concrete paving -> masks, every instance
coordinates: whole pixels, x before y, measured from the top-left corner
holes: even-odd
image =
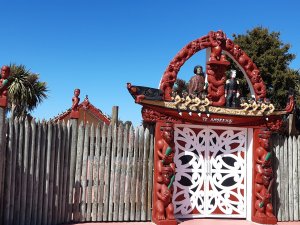
[[[193,220],[188,220],[180,223],[180,225],[238,225],[257,225],[259,224],[251,222],[245,220],[241,220],[221,219],[191,219]],[[91,223],[81,223],[67,224],[70,225],[119,225],[123,224],[136,225],[154,225],[154,223],[150,222],[95,222]],[[296,221],[298,222],[278,222],[278,225],[300,225],[300,221]]]

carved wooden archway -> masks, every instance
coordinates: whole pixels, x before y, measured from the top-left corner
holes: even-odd
[[[247,219],[261,224],[276,224],[277,220],[273,213],[270,189],[275,181],[273,174],[271,160],[272,156],[269,147],[269,138],[271,133],[280,129],[284,116],[292,111],[294,106],[294,98],[290,95],[287,107],[283,110],[276,110],[273,105],[265,102],[257,107],[250,102],[246,108],[239,107],[233,108],[225,104],[225,94],[226,70],[230,64],[225,57],[230,57],[242,71],[248,83],[252,95],[257,100],[266,98],[266,87],[260,75],[259,69],[239,46],[235,44],[221,31],[211,32],[206,35],[187,44],[174,58],[168,66],[162,77],[159,89],[132,85],[127,82],[127,87],[135,102],[143,106],[142,115],[145,122],[155,123],[156,127],[155,135],[153,197],[153,209],[152,220],[159,225],[177,225],[174,215],[174,204],[189,197],[173,199],[174,187],[176,187],[176,167],[174,159],[176,152],[176,130],[183,128],[193,128],[191,132],[182,132],[187,140],[197,140],[196,147],[199,141],[205,139],[193,138],[189,134],[193,132],[198,135],[200,131],[204,134],[211,128],[222,127],[234,134],[241,128],[247,128],[249,132],[248,138],[252,140],[253,144],[247,151],[251,152],[252,158],[247,164],[249,166],[248,170],[253,172],[247,177],[249,185],[248,191],[252,191],[252,195],[248,195],[251,202],[248,206]],[[189,97],[183,98],[178,95],[172,100],[172,89],[181,66],[191,57],[201,49],[206,49],[210,52],[206,67],[208,86],[207,94],[208,104],[204,101],[194,104]],[[205,147],[204,155],[208,155],[210,148],[209,143],[203,142]],[[217,134],[222,134],[219,129]],[[211,171],[209,165],[207,171]],[[244,215],[241,210],[240,214]]]
[[[227,59],[222,59],[221,53],[223,52],[235,61],[244,74],[249,86],[252,95],[255,95],[256,99],[262,98],[263,100],[266,96],[266,87],[260,75],[260,72],[256,65],[252,62],[251,58],[236,44],[233,43],[233,41],[227,38],[223,31],[219,31],[215,32],[211,31],[206,35],[189,43],[185,47],[181,49],[168,66],[162,77],[160,85],[160,89],[164,92],[164,100],[171,100],[171,95],[173,86],[177,78],[177,75],[182,65],[192,56],[199,51],[207,48],[211,48],[210,61],[221,61]],[[209,85],[215,77],[211,76],[211,81],[209,75],[210,68],[207,68],[208,78]],[[222,84],[218,86],[224,85],[224,81]]]

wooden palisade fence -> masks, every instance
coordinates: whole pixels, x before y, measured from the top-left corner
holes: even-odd
[[[0,183],[2,187],[0,195],[0,224],[10,225],[15,224],[47,225],[86,221],[146,221],[151,219],[153,152],[154,138],[152,129],[136,128],[131,127],[99,125],[95,127],[89,124],[76,126],[78,121],[74,120],[69,124],[46,122],[38,122],[18,119],[7,121],[6,132],[6,147],[2,156],[4,160],[2,181]]]
[[[86,221],[151,221],[152,187],[153,153],[154,140],[153,129],[135,128],[121,125],[117,127],[102,125],[77,125],[76,119],[69,124],[46,122],[37,122],[20,119],[10,120],[4,126],[6,136],[1,158],[2,165],[0,185],[0,224],[11,225],[25,224],[44,225]],[[273,151],[275,155],[274,168],[276,179],[276,184],[273,190],[276,194],[273,203],[274,209],[277,214],[279,221],[298,221],[300,214],[300,137],[288,137],[277,135],[273,137]]]
[[[273,162],[275,174],[276,182],[273,186],[273,190],[275,193],[275,198],[272,199],[273,205],[274,210],[277,215],[279,221],[300,221],[300,136],[289,136],[289,137],[278,135],[274,135],[272,138],[273,148],[273,152],[276,156],[274,158],[275,162]]]

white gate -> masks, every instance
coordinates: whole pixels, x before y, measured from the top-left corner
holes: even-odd
[[[174,161],[176,165],[176,171],[175,180],[173,184],[174,190],[173,196],[174,212],[177,218],[204,217],[221,217],[242,218],[246,218],[246,192],[245,194],[246,181],[245,177],[246,173],[246,155],[247,129],[243,128],[237,128],[189,125],[181,124],[175,126],[175,133],[174,137],[175,145],[175,152]]]

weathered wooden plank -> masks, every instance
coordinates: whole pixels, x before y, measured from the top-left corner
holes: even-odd
[[[15,204],[16,200],[15,196],[16,184],[16,172],[17,168],[18,148],[18,141],[20,133],[19,132],[19,122],[17,118],[16,117],[13,121],[13,130],[14,136],[12,142],[13,142],[12,161],[11,180],[11,187],[9,213],[9,224],[13,224],[13,221],[15,217]]]
[[[94,124],[91,125],[90,134],[90,145],[89,149],[88,168],[88,178],[87,197],[87,206],[86,221],[91,221],[92,202],[92,196],[93,178],[93,166],[94,162],[95,144],[95,131]]]
[[[45,183],[44,196],[43,213],[43,217],[42,224],[48,224],[49,211],[49,195],[50,177],[50,162],[51,158],[52,134],[52,125],[51,123],[47,123],[47,144],[45,162],[46,162],[45,177]]]
[[[285,165],[283,168],[284,177],[283,175],[284,187],[284,212],[284,221],[288,221],[289,219],[289,201],[288,203],[289,195],[289,188],[288,181],[289,183],[288,165],[288,138],[285,138],[284,141],[284,147],[283,151],[284,153],[283,164]]]
[[[126,161],[127,163],[128,145],[128,125],[125,125],[125,127],[122,135],[123,137],[123,152],[121,164],[120,177],[120,191],[119,189],[120,194],[119,207],[118,217],[118,221],[124,221],[124,201],[126,193],[125,188],[126,179],[128,179],[128,177],[126,177],[127,166]]]
[[[70,120],[69,120],[66,127],[64,128],[66,135],[64,144],[65,148],[64,170],[63,185],[63,194],[62,199],[64,203],[64,205],[62,209],[62,222],[64,223],[69,222],[68,218],[69,212],[68,214],[69,204],[68,206],[69,198],[69,191],[70,175],[70,171],[71,151],[71,133],[72,131],[71,124]]]
[[[65,152],[66,154],[65,145],[65,141],[67,133],[66,126],[65,122],[63,120],[62,123],[60,125],[60,134],[59,136],[61,140],[60,141],[60,161],[59,174],[60,172],[59,181],[59,185],[58,204],[58,208],[57,223],[61,224],[62,222],[63,224],[63,217],[62,212],[65,204],[64,203],[65,201],[63,197],[64,175],[66,171],[64,170]]]
[[[103,213],[103,221],[107,221],[108,219],[109,202],[110,190],[110,179],[111,157],[111,149],[112,139],[113,127],[111,126],[108,127],[107,136],[106,148],[105,159],[105,168],[104,179],[103,179],[105,183],[104,182],[103,201],[104,205],[103,207],[103,211],[104,212],[100,211],[100,206],[98,209],[98,216]],[[101,181],[101,176],[100,178],[100,183]],[[101,167],[100,172],[102,169]]]
[[[293,182],[293,178],[292,174],[293,166],[293,152],[292,143],[293,145],[292,137],[289,137],[288,140],[288,147],[287,151],[288,157],[288,185],[288,194],[289,216],[289,220],[292,221],[294,220],[294,214],[293,216],[294,206],[294,201],[293,197],[294,197],[293,191],[294,193]]]
[[[52,127],[52,135],[50,153],[50,163],[49,182],[49,198],[48,205],[49,203],[48,210],[48,215],[47,224],[49,225],[53,224],[54,208],[54,185],[55,175],[56,173],[54,163],[56,161],[57,153],[56,142],[57,134],[56,136],[57,131],[57,127],[56,124],[53,124]]]
[[[89,140],[90,126],[88,123],[85,125],[84,144],[82,162],[81,182],[81,197],[80,218],[81,221],[86,221],[86,197],[87,179],[87,168],[88,162],[87,164],[88,159],[89,145]]]
[[[82,162],[83,154],[84,134],[84,126],[82,121],[79,126],[78,132],[77,151],[76,163],[75,178],[75,185],[74,204],[74,220],[75,222],[79,222],[80,220],[80,210],[79,203],[80,199],[81,179]]]
[[[5,174],[4,179],[5,177],[4,190],[4,196],[3,194],[4,200],[4,204],[3,209],[4,213],[3,220],[3,224],[10,224],[9,216],[10,212],[10,205],[12,185],[11,186],[12,180],[11,181],[12,173],[12,161],[13,155],[14,135],[14,129],[13,118],[10,118],[9,122],[8,131],[8,147],[6,155],[6,167]],[[0,221],[1,223],[1,218]]]
[[[297,138],[297,143],[298,155],[297,159],[298,157],[298,167],[297,165],[298,169],[298,197],[299,195],[298,204],[299,207],[298,214],[300,218],[300,134]]]
[[[59,219],[60,203],[60,197],[61,199],[60,192],[61,189],[60,184],[60,179],[62,174],[61,167],[61,163],[62,143],[62,134],[63,136],[61,124],[59,121],[56,125],[55,123],[56,129],[56,137],[55,144],[56,142],[55,151],[55,155],[54,168],[55,166],[54,173],[54,180],[53,199],[53,224],[58,224]]]
[[[298,213],[300,218],[300,135],[298,135],[297,140],[298,155],[297,159],[298,163],[297,170],[298,168],[298,195],[299,197],[298,202],[299,208]]]
[[[36,158],[36,124],[34,119],[33,118],[30,124],[31,136],[29,141],[32,143],[30,143],[31,145],[29,151],[30,152],[29,157],[29,167],[28,185],[27,198],[26,205],[25,224],[32,224],[32,214],[33,194],[35,195],[37,193],[33,193],[33,184],[34,170]]]
[[[279,167],[278,171],[280,171],[279,173],[280,179],[279,177],[280,181],[279,186],[281,191],[279,193],[278,191],[279,199],[279,210],[278,219],[279,221],[283,221],[284,215],[284,171],[283,167],[284,157],[284,138],[283,136],[279,136]]]
[[[147,185],[148,182],[147,182],[148,164],[149,152],[150,144],[149,142],[150,138],[149,129],[147,128],[145,129],[144,138],[143,157],[142,162],[142,166],[141,189],[141,221],[146,221],[147,215],[147,190],[148,192]]]
[[[153,164],[154,146],[154,130],[153,126],[151,126],[149,132],[150,130],[150,140],[148,164],[148,188],[147,207],[147,220],[151,220],[152,218],[152,201],[153,177]]]
[[[298,221],[299,219],[299,192],[298,194],[299,186],[299,178],[298,163],[300,163],[296,160],[298,160],[298,149],[297,140],[295,136],[294,135],[292,141],[293,145],[292,148],[293,154],[292,159],[293,157],[293,169],[292,173],[293,185],[293,190],[294,188],[293,194],[294,208],[293,206],[294,212],[294,221]]]
[[[5,138],[6,132],[6,126],[5,121],[6,109],[2,107],[0,107],[0,157],[1,155],[0,160],[0,224],[3,223],[3,210],[4,204],[3,206],[4,200],[4,189],[5,177],[5,173],[6,167],[5,169],[6,159],[6,136]]]
[[[136,213],[135,220],[137,221],[141,221],[141,209],[142,203],[141,198],[142,190],[141,190],[143,178],[143,167],[142,162],[143,164],[144,148],[144,128],[140,128],[139,137],[139,152],[137,177],[136,184]]]
[[[112,194],[109,195],[109,202],[108,217],[108,221],[112,221],[114,212],[113,213],[114,207],[114,190],[113,192],[115,177],[115,164],[116,158],[117,140],[117,128],[115,124],[113,130],[112,138],[111,163],[110,183],[109,190]]]
[[[98,220],[101,221],[103,220],[103,216],[104,214],[103,210],[105,194],[104,193],[105,184],[109,184],[108,175],[109,177],[109,167],[105,167],[107,166],[104,164],[108,162],[106,161],[111,159],[106,157],[110,156],[107,151],[110,151],[110,147],[109,147],[106,152],[106,137],[110,140],[111,138],[111,131],[108,135],[110,135],[110,136],[107,137],[107,125],[106,127],[105,123],[102,129],[101,138],[97,139],[98,147],[99,149],[101,143],[101,148],[98,153],[98,159],[100,155],[100,161],[97,166],[101,169],[99,170],[97,174],[97,178],[100,177],[99,181],[95,179],[95,182],[100,182],[98,189],[99,193],[99,195],[97,191],[98,212]],[[105,218],[108,217],[106,213]],[[106,179],[105,175],[106,177],[107,175],[107,181]],[[107,186],[106,189],[108,188]]]
[[[37,220],[37,224],[40,225],[43,223],[45,212],[43,211],[45,202],[44,194],[46,185],[46,170],[47,164],[46,164],[47,144],[47,135],[48,137],[47,130],[47,125],[44,121],[42,124],[41,141],[41,151],[40,170],[39,184],[38,205],[37,210],[38,210],[37,214],[38,214]]]
[[[73,210],[73,192],[75,180],[76,165],[77,151],[78,128],[78,120],[76,119],[71,119],[71,142],[70,161],[70,165],[69,174],[70,178],[69,182],[68,199],[67,222],[68,221],[72,221],[70,220],[74,219]],[[73,219],[72,217],[73,215]]]
[[[280,197],[279,199],[280,187],[280,177],[279,160],[280,160],[279,147],[280,142],[279,141],[280,137],[277,133],[277,135],[272,136],[273,148],[274,153],[273,158],[274,172],[276,180],[276,181],[273,186],[273,208],[275,215],[279,215],[279,205]]]
[[[130,198],[131,202],[130,213],[130,220],[133,221],[135,220],[136,210],[136,182],[138,166],[138,161],[139,137],[139,129],[137,128],[135,129],[134,142],[134,150],[133,167],[131,183],[131,189]]]
[[[35,158],[34,156],[35,164],[33,176],[33,190],[32,209],[32,219],[31,223],[32,225],[36,225],[38,214],[37,215],[38,207],[37,209],[38,201],[38,197],[39,191],[38,193],[39,187],[39,180],[40,170],[41,150],[41,131],[42,127],[40,122],[37,122],[36,125],[36,139],[35,143],[36,143],[35,151]]]
[[[125,163],[127,164],[126,168],[126,172],[125,191],[125,197],[124,201],[125,205],[124,214],[124,221],[129,221],[130,211],[130,200],[131,186],[131,182],[133,166],[133,154],[134,136],[134,132],[133,127],[131,124],[129,131],[128,150],[127,162]]]
[[[26,207],[27,187],[28,172],[29,170],[28,166],[29,156],[30,141],[31,135],[28,119],[25,119],[25,127],[24,146],[24,152],[22,170],[21,169],[22,173],[21,174],[22,178],[22,182],[21,187],[22,185],[21,194],[21,198],[20,217],[20,224],[25,224]]]
[[[92,216],[92,221],[96,221],[97,219],[98,201],[98,192],[99,174],[99,169],[100,151],[100,147],[101,141],[100,143],[101,135],[101,129],[99,124],[96,129],[96,138],[95,149],[95,153],[93,167],[93,177],[94,185],[93,183],[94,188],[93,193],[93,197]],[[104,129],[105,125],[102,129]],[[105,144],[105,141],[104,142]]]
[[[121,160],[122,155],[123,133],[123,126],[121,122],[118,128],[118,136],[116,142],[117,140],[117,148],[115,164],[114,178],[114,182],[113,191],[114,191],[113,196],[114,207],[113,208],[113,221],[118,221],[119,206],[120,194],[120,178]]]

